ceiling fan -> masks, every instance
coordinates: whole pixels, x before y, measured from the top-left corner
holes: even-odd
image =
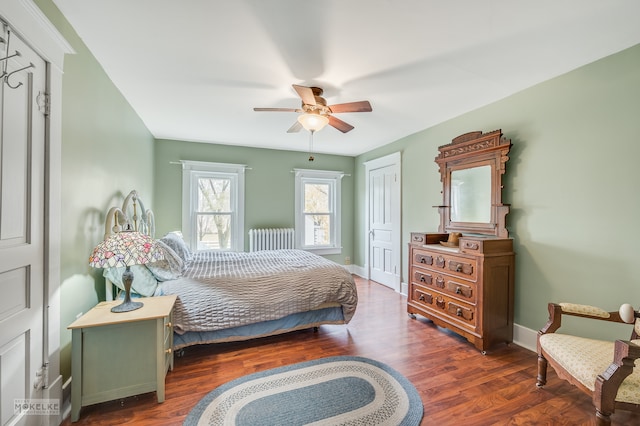
[[[296,122],[286,131],[289,133],[297,132],[304,128],[312,132],[312,133],[321,129],[327,124],[344,133],[348,132],[355,127],[333,116],[334,113],[355,112],[369,112],[373,109],[368,101],[363,101],[353,102],[331,105],[326,105],[326,100],[322,97],[323,89],[318,87],[308,87],[293,84],[293,87],[300,97],[302,101],[302,108],[254,108],[254,111],[268,111],[291,112],[301,113]]]

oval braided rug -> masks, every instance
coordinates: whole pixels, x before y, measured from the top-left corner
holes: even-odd
[[[245,376],[222,385],[205,396],[190,412],[184,422],[185,426],[202,425],[258,425],[262,426],[273,425],[419,425],[423,412],[422,402],[416,389],[406,378],[390,367],[380,362],[363,357],[339,356],[315,360],[269,370]]]

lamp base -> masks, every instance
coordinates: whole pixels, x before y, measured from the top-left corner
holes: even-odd
[[[140,308],[144,305],[143,304],[142,302],[137,302],[129,300],[129,301],[125,300],[124,302],[111,308],[111,312],[118,313],[127,312],[135,310]]]

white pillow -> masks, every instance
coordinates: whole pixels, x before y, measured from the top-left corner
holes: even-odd
[[[167,245],[186,263],[191,262],[192,254],[179,231],[174,231],[167,234],[159,240]]]
[[[158,239],[157,243],[163,252],[164,256],[164,259],[160,261],[147,264],[146,267],[148,268],[158,281],[166,281],[176,279],[181,276],[184,269],[184,261],[177,255],[175,251],[162,241]]]

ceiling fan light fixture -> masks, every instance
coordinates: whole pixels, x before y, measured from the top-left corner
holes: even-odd
[[[317,114],[311,113],[305,113],[298,116],[297,120],[305,129],[311,132],[317,132],[323,128],[329,123],[329,119],[324,115]]]

